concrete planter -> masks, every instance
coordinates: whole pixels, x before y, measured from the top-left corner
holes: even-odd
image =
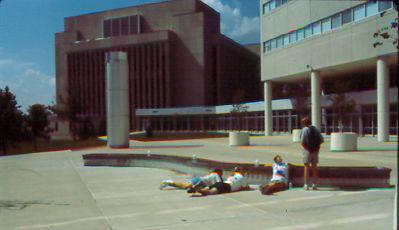
[[[248,146],[249,144],[249,133],[243,132],[229,132],[229,145],[232,146]]]
[[[331,136],[331,143],[330,150],[333,151],[352,151],[357,150],[357,137],[358,137],[357,133],[350,132],[347,132],[343,133],[332,133]]]
[[[292,141],[296,143],[297,143],[301,141],[300,134],[301,136],[301,129],[293,129],[292,134]]]

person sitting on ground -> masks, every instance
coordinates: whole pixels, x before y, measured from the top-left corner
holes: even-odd
[[[288,181],[289,165],[288,163],[284,163],[282,158],[279,154],[274,157],[273,171],[273,175],[269,183],[261,185],[259,188],[262,194],[267,195],[271,195],[276,192],[283,191],[287,189],[288,189]]]
[[[209,187],[210,187],[219,182],[223,182],[222,175],[223,172],[221,168],[218,167],[214,169],[207,175],[202,177],[195,177],[189,182],[175,182],[171,180],[166,180],[161,182],[160,188],[161,190],[168,186],[177,188],[182,189],[187,189],[187,193],[192,193],[199,192],[199,190]]]
[[[242,190],[248,190],[249,188],[248,182],[244,176],[244,175],[243,171],[241,167],[236,167],[232,170],[232,174],[226,179],[225,183],[229,184],[231,189],[229,190],[232,192],[234,192]]]

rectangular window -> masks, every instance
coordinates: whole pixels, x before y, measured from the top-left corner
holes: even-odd
[[[265,53],[266,52],[267,42],[263,42],[263,53]]]
[[[369,17],[377,14],[378,12],[378,3],[373,1],[369,1],[371,2],[367,2],[366,7],[366,16]]]
[[[312,36],[313,32],[312,31],[312,25],[309,25],[305,27],[305,37],[307,38],[311,36]]]
[[[271,42],[271,49],[275,49],[276,47],[276,39],[273,39],[269,42]]]
[[[264,4],[263,5],[263,14],[268,14],[270,11],[270,3],[268,2]]]
[[[120,19],[118,18],[116,19],[112,19],[112,36],[119,36],[120,34]]]
[[[341,26],[341,18],[340,14],[335,14],[337,15],[333,15],[331,18],[331,29],[333,29],[337,28]]]
[[[297,31],[297,39],[298,41],[304,39],[305,35],[304,29],[300,29],[298,30]]]
[[[123,17],[125,18],[121,18],[121,35],[128,35],[129,33],[129,28],[128,23],[129,25],[129,18],[127,17]]]
[[[288,1],[289,0],[282,0],[281,4],[286,4]]]
[[[313,34],[316,35],[321,33],[321,22],[319,21],[315,23],[313,23],[312,27],[313,25]]]
[[[283,36],[279,36],[277,39],[277,48],[279,48],[283,46]]]
[[[359,6],[358,6],[353,9],[353,13],[354,21],[357,21],[362,19],[365,18],[365,5],[363,4]]]
[[[330,30],[331,30],[331,18],[326,18],[328,19],[323,19],[322,22],[322,32],[326,32]]]
[[[297,41],[297,35],[296,31],[294,31],[289,34],[290,36],[290,43],[293,43]]]
[[[129,22],[130,34],[138,34],[139,32],[139,27],[138,23],[139,23],[138,17],[140,17],[136,15],[134,16],[130,16],[129,18]]]
[[[290,43],[289,34],[285,34],[284,37],[284,45],[288,45]]]
[[[384,0],[385,1],[378,1],[379,5],[379,9],[380,13],[382,11],[384,11],[391,8],[392,6],[392,1],[388,1]]]
[[[352,22],[352,9],[350,9],[343,11],[342,14],[342,25]]]
[[[266,43],[266,51],[270,51],[271,49],[271,43],[272,42],[268,41]]]
[[[112,35],[111,30],[111,20],[105,20],[103,24],[104,36],[105,37],[110,37]]]
[[[275,0],[271,0],[273,1],[270,1],[270,11],[271,11],[276,8]]]
[[[275,2],[276,7],[275,5],[276,9],[278,6],[279,8],[281,4],[281,0],[275,0],[276,4]]]

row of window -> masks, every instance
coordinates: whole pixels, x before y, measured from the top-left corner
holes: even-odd
[[[273,10],[287,3],[292,0],[271,0],[263,4],[263,14],[265,15],[272,11]]]
[[[141,29],[140,26],[140,15],[136,15],[132,16],[129,16],[120,18],[108,19],[104,21],[103,25],[104,37],[108,37],[125,35],[134,34],[139,34]]]
[[[279,36],[273,39],[263,42],[263,52],[266,52],[276,48],[279,48],[292,43],[296,42],[314,35],[317,35],[339,27],[346,24],[351,22],[360,20],[377,14],[388,9],[392,8],[392,1],[370,1],[368,2],[346,10],[323,19],[302,28]]]

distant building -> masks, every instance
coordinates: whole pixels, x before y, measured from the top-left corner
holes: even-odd
[[[261,65],[261,78],[264,83],[265,109],[265,135],[271,135],[275,128],[271,106],[273,84],[289,83],[310,80],[311,90],[311,115],[313,123],[326,132],[334,131],[334,127],[338,125],[333,119],[336,114],[332,114],[330,104],[326,103],[322,104],[322,93],[333,95],[331,84],[339,80],[343,86],[345,82],[352,82],[352,89],[345,93],[363,95],[363,97],[355,96],[356,104],[355,112],[346,115],[350,120],[347,125],[352,130],[361,133],[365,132],[374,134],[377,129],[378,141],[387,141],[389,134],[397,134],[397,121],[398,101],[397,97],[398,55],[397,45],[393,44],[393,39],[397,38],[397,28],[391,28],[395,21],[397,26],[398,13],[393,6],[393,1],[324,1],[302,0],[261,0],[261,40],[262,44]],[[384,33],[389,34],[390,39],[383,39]],[[374,35],[379,30],[381,35]]]
[[[125,51],[128,56],[129,70],[130,130],[142,129],[144,121],[135,115],[136,109],[199,106],[212,106],[232,103],[235,93],[244,92],[240,100],[244,102],[259,100],[261,97],[259,67],[259,56],[220,33],[220,14],[199,0],[172,0],[159,3],[149,4],[100,12],[65,18],[65,31],[56,34],[56,102],[59,109],[66,109],[69,101],[77,101],[79,118],[89,117],[100,130],[105,128],[105,53],[109,51]]]

